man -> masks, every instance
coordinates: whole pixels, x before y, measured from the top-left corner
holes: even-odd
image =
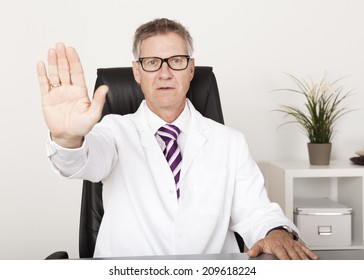
[[[268,200],[260,171],[250,156],[243,135],[239,132],[217,123],[200,115],[186,97],[194,72],[194,65],[192,39],[188,31],[179,23],[166,19],[157,19],[139,27],[135,33],[133,51],[135,58],[133,69],[135,79],[140,85],[145,98],[136,113],[124,116],[107,115],[98,123],[108,89],[106,85],[98,88],[91,102],[88,97],[81,63],[75,50],[60,43],[48,52],[48,73],[43,62],[38,63],[37,69],[42,95],[43,113],[52,138],[47,141],[48,155],[55,170],[62,176],[103,182],[104,215],[98,235],[94,256],[98,257],[239,252],[233,232],[238,232],[250,249],[247,254],[252,257],[264,253],[271,253],[282,259],[317,259],[316,255],[295,238],[295,226],[283,214],[278,205]]]

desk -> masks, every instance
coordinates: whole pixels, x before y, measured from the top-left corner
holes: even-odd
[[[222,254],[186,255],[179,255],[157,256],[128,257],[103,258],[99,258],[110,260],[114,259],[117,260],[278,260],[274,255],[266,254],[262,254],[255,258],[249,258],[246,253],[232,253],[230,254]],[[364,250],[317,250],[313,251],[318,255],[321,260],[364,260]]]
[[[364,260],[364,250],[314,250],[315,253],[323,260]]]

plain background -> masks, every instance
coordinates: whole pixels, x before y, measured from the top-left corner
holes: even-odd
[[[131,51],[132,37],[135,30],[139,25],[157,17],[166,17],[180,21],[189,29],[194,39],[196,65],[212,65],[218,82],[226,124],[243,132],[247,138],[253,158],[261,164],[268,161],[290,159],[307,161],[306,136],[294,125],[287,125],[277,129],[285,120],[282,115],[274,111],[282,103],[301,104],[297,96],[281,93],[272,93],[274,89],[294,86],[284,73],[289,73],[302,78],[319,80],[326,70],[331,80],[346,76],[342,82],[344,88],[355,92],[345,105],[355,111],[345,116],[337,123],[333,144],[332,159],[347,160],[364,147],[363,112],[364,96],[364,2],[360,0],[310,0],[300,1],[286,0],[186,1],[146,0],[121,1],[113,0],[88,1],[66,0],[0,0],[0,68],[1,90],[0,114],[1,130],[0,161],[0,259],[42,259],[56,250],[66,250],[72,258],[78,258],[78,234],[81,186],[81,181],[60,179],[51,169],[45,154],[45,140],[48,132],[42,116],[39,90],[35,67],[37,61],[46,59],[47,50],[57,42],[61,41],[76,48],[82,60],[91,95],[98,67],[130,66],[133,59]]]

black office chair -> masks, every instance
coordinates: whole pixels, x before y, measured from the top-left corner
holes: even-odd
[[[112,68],[98,69],[97,73],[98,75],[95,86],[95,89],[102,85],[107,85],[109,88],[102,114],[102,116],[109,114],[119,114],[123,115],[135,112],[144,98],[139,85],[135,82],[131,66],[123,68]],[[85,180],[83,183],[80,223],[79,242],[79,250],[80,258],[92,258],[94,252],[95,244],[99,228],[104,212],[102,198],[102,182],[94,183]],[[205,116],[223,124],[224,123],[219,94],[216,79],[212,71],[212,67],[195,67],[195,74],[190,86],[187,96],[198,111]],[[235,234],[241,253],[244,249],[244,244],[242,238],[237,234]],[[47,258],[60,257],[67,258],[66,252],[56,252]]]

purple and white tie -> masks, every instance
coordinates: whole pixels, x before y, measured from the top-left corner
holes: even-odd
[[[176,186],[177,197],[179,200],[180,194],[180,190],[178,182],[179,182],[181,167],[182,157],[180,149],[178,146],[177,141],[178,136],[180,133],[180,129],[175,126],[170,124],[166,124],[159,129],[157,133],[165,143],[165,147],[163,151],[167,161],[173,174]]]

